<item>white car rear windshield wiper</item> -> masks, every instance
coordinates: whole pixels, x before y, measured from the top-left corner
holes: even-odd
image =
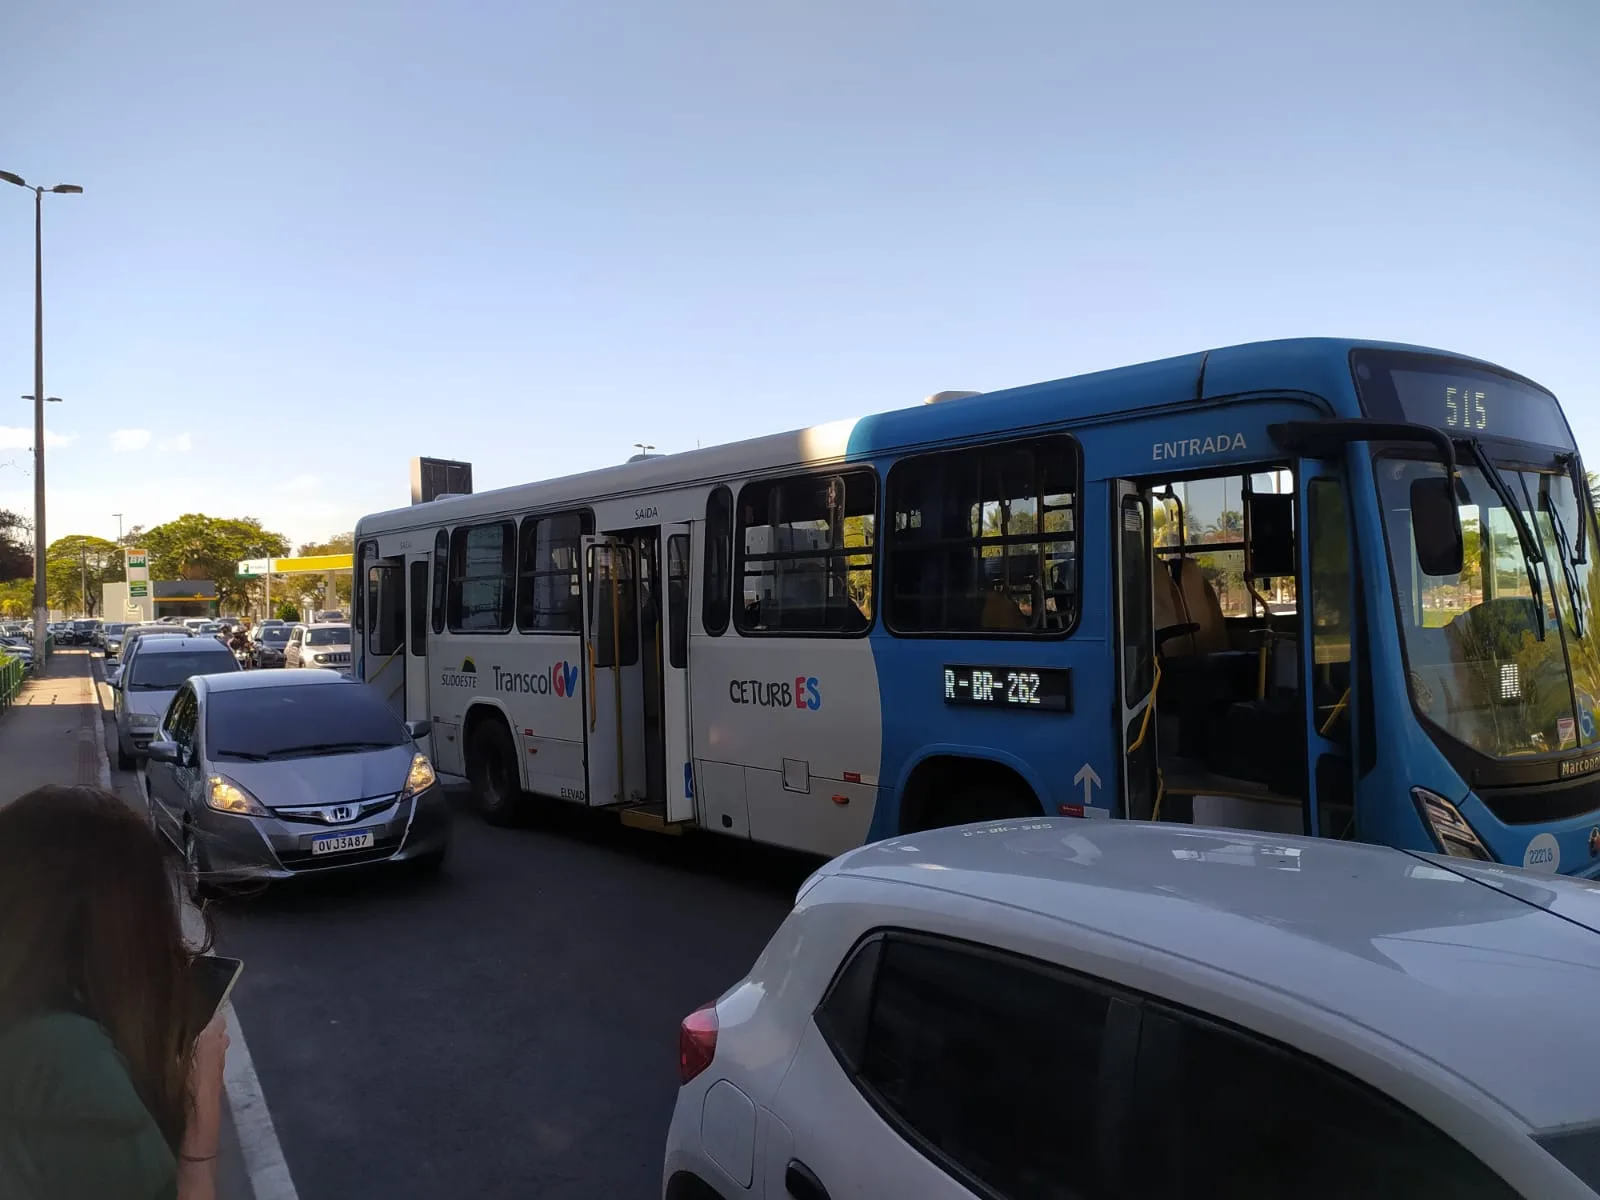
[[[1458,444],[1465,448],[1507,511],[1514,525],[1522,551],[1525,571],[1536,606],[1538,640],[1543,641],[1546,636],[1546,614],[1536,565],[1542,565],[1544,560],[1543,552],[1526,520],[1526,516],[1505,481],[1476,438],[1458,439]]]

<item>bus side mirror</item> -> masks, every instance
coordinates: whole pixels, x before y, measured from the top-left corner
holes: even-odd
[[[1464,567],[1464,539],[1454,486],[1448,477],[1435,476],[1414,479],[1410,488],[1410,506],[1412,529],[1420,570],[1429,577],[1458,577]]]

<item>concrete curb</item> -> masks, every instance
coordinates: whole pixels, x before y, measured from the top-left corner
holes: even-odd
[[[85,655],[86,670],[94,696],[97,716],[93,722],[93,732],[99,758],[98,765],[100,787],[108,792],[113,790],[109,753],[104,728],[105,718],[104,705],[100,690],[100,682],[95,673],[93,652]]]

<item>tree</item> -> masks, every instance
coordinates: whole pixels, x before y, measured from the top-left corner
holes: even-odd
[[[216,518],[193,512],[151,529],[135,531],[149,553],[152,579],[210,580],[215,584],[219,602],[226,610],[242,609],[247,601],[247,581],[237,578],[237,563],[244,559],[285,556],[289,543],[281,534],[265,530],[256,518]]]
[[[0,509],[0,582],[32,578],[33,572],[33,559],[29,547],[32,526],[20,515]]]
[[[116,542],[89,535],[74,534],[58,539],[49,545],[46,552],[46,571],[47,591],[52,605],[64,611],[82,612],[91,617],[96,616],[102,592],[101,585],[124,577],[123,556]]]
[[[0,584],[0,615],[8,619],[25,619],[32,612],[32,579],[19,579]]]

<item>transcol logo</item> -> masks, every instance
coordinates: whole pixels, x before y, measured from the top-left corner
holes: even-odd
[[[502,670],[499,666],[492,667],[495,691],[511,694],[552,695],[563,698],[575,696],[578,688],[579,674],[578,665],[559,660],[543,672],[523,672]]]
[[[472,689],[477,688],[477,667],[470,656],[464,659],[459,672],[446,671],[441,674],[441,684],[446,687]]]

